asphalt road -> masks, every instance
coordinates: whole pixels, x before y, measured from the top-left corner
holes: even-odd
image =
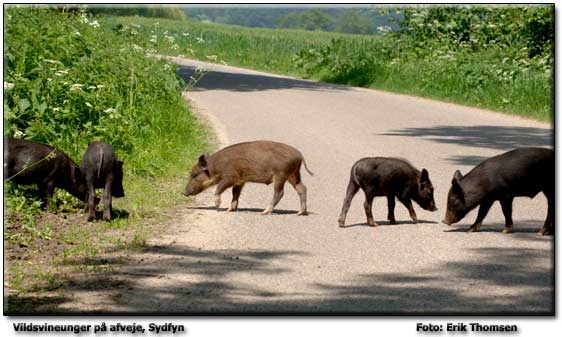
[[[124,268],[123,277],[128,277],[129,291],[105,302],[105,309],[113,312],[190,313],[259,313],[468,314],[546,314],[553,311],[554,300],[553,237],[537,237],[546,216],[546,198],[541,194],[533,199],[519,198],[514,203],[514,233],[501,234],[504,222],[499,203],[493,206],[479,233],[465,233],[476,217],[475,210],[458,224],[450,227],[441,223],[453,172],[458,168],[464,174],[483,159],[522,146],[551,147],[552,130],[550,125],[507,115],[425,99],[373,90],[306,81],[230,67],[176,59],[181,64],[180,75],[188,80],[198,66],[211,70],[186,96],[215,130],[222,145],[261,139],[273,140],[290,144],[302,152],[314,177],[301,170],[308,192],[309,217],[296,216],[299,204],[297,193],[287,183],[285,193],[274,214],[266,216],[260,214],[272,198],[272,186],[248,184],[241,194],[238,213],[225,213],[231,197],[230,189],[223,194],[222,211],[212,209],[213,188],[195,198],[170,224],[173,234],[154,241],[136,265]],[[386,198],[376,198],[372,208],[377,227],[367,226],[363,208],[364,195],[361,191],[355,196],[348,215],[346,228],[339,228],[337,221],[347,186],[350,168],[355,161],[366,156],[390,156],[408,158],[418,169],[427,168],[435,189],[435,198],[439,211],[431,214],[414,204],[420,222],[413,223],[404,207],[398,202],[396,209],[397,225],[389,225],[386,219]]]

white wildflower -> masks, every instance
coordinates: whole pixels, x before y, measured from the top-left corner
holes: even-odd
[[[60,76],[60,77],[64,76],[68,74],[68,71],[66,70],[59,70],[56,72],[55,73],[56,76]]]
[[[89,24],[91,27],[95,28],[99,28],[100,26],[99,22],[96,20],[95,20],[90,23]]]
[[[98,87],[94,86],[88,86],[87,89],[90,90],[94,90]]]
[[[112,108],[107,108],[109,109],[105,109],[104,112],[107,113],[113,113],[117,111],[116,109]]]
[[[203,43],[204,41],[204,39],[200,37],[197,37],[196,40],[198,43]]]
[[[4,90],[8,91],[12,89],[13,89],[14,85],[14,83],[6,82],[4,80]]]
[[[58,61],[59,60],[44,59],[41,61],[48,63],[62,65],[62,62]]]
[[[19,130],[16,130],[14,134],[14,138],[18,139],[22,139],[25,135],[26,134]]]
[[[84,84],[72,84],[70,88],[70,91],[80,91],[82,89],[83,85]]]
[[[389,26],[385,25],[383,26],[379,26],[377,27],[377,31],[382,34],[388,33],[392,31],[392,28]]]
[[[73,34],[77,36],[81,36],[81,33],[78,31],[74,31]]]
[[[191,35],[187,32],[182,33],[183,36],[187,36]]]
[[[101,89],[105,87],[104,85],[97,85],[97,89]]]
[[[207,55],[206,58],[213,61],[216,61],[218,57],[216,56],[218,55]]]
[[[157,41],[157,36],[155,35],[151,35],[151,37],[149,41],[153,43],[156,43]]]
[[[81,14],[80,18],[80,22],[83,23],[87,24],[88,22],[89,24],[89,21],[86,14],[84,13],[82,14]]]
[[[60,110],[60,108],[56,107],[52,109],[54,113],[55,112],[61,111]]]
[[[85,104],[88,108],[92,108],[93,107],[92,104],[88,103],[90,102],[85,102]]]

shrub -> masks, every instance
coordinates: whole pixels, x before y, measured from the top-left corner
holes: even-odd
[[[111,143],[119,157],[125,161],[125,184],[135,177],[160,177],[178,173],[205,145],[205,135],[187,108],[181,96],[183,84],[177,76],[175,65],[146,56],[147,51],[131,42],[83,11],[67,11],[41,6],[30,7],[7,6],[5,18],[4,136],[28,139],[51,145],[63,151],[78,163],[88,144],[95,140]]]

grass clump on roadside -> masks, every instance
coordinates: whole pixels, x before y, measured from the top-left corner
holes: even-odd
[[[224,61],[230,64],[254,69],[339,83],[376,88],[437,99],[521,115],[544,121],[552,121],[553,113],[553,70],[554,7],[550,5],[463,5],[449,6],[430,5],[401,8],[400,30],[393,32],[387,26],[379,27],[382,36],[353,35],[296,30],[262,29],[213,24],[133,17],[115,17],[99,18],[108,25],[112,26],[137,44],[163,54],[191,57],[210,62]]]
[[[52,203],[56,205],[55,214],[47,214],[41,210],[36,188],[17,186],[8,182],[4,184],[5,193],[4,235],[8,244],[5,253],[11,265],[23,271],[26,264],[43,265],[43,276],[63,260],[92,258],[100,255],[109,247],[128,248],[141,246],[151,233],[149,224],[162,217],[168,208],[183,200],[179,195],[188,166],[207,146],[207,131],[192,115],[181,96],[184,84],[178,79],[174,64],[148,57],[144,49],[131,43],[101,22],[81,11],[67,11],[47,7],[7,6],[5,14],[4,136],[34,140],[61,149],[78,164],[89,143],[98,140],[112,144],[117,154],[124,162],[124,185],[126,198],[114,199],[115,219],[110,222],[87,223],[80,209],[82,203],[62,190],[57,190]],[[33,289],[38,280],[35,273],[19,272],[12,280],[22,289]]]
[[[355,84],[427,97],[518,114],[549,122],[553,115],[552,97],[553,37],[553,6],[428,6],[405,8],[400,31],[388,34],[376,43],[359,43],[349,40],[334,40],[329,46],[301,52],[298,58],[309,74],[322,73],[322,78],[333,82]]]

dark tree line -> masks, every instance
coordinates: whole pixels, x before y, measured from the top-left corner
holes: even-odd
[[[358,8],[317,8],[304,7],[300,8],[254,7],[238,7],[202,8],[187,7],[183,9],[190,19],[217,23],[266,28],[279,28],[313,30],[358,34],[375,34],[379,32],[378,27],[389,26],[395,29],[400,28],[394,21],[400,18],[400,14],[393,10],[383,11],[379,8],[364,7]]]

